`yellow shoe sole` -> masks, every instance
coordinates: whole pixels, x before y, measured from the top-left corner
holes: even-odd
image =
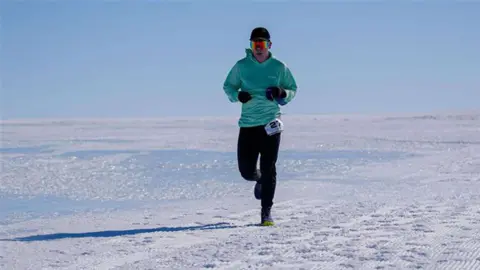
[[[270,221],[266,221],[262,223],[261,226],[274,226],[274,222]]]

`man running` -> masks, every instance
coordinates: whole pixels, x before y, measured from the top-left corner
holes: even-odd
[[[276,186],[276,165],[280,143],[281,133],[283,129],[283,124],[280,118],[281,113],[279,105],[287,105],[295,96],[297,88],[295,79],[290,70],[284,63],[273,56],[270,50],[272,44],[268,30],[263,27],[258,27],[252,30],[250,38],[250,48],[246,49],[246,56],[236,62],[229,72],[225,80],[223,88],[230,102],[242,102],[241,116],[238,122],[239,132],[237,151],[238,168],[242,177],[246,180],[256,182],[254,190],[255,198],[261,200],[261,225],[268,226],[274,225],[271,213]],[[260,168],[257,170],[257,161],[260,154]]]

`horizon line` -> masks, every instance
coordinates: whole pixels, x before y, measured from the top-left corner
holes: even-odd
[[[89,117],[77,116],[53,117],[16,117],[4,118],[0,116],[0,123],[35,121],[33,122],[50,121],[106,121],[110,120],[117,121],[122,121],[141,120],[145,121],[154,120],[184,120],[215,119],[230,119],[237,120],[241,115],[186,115],[182,116],[177,116],[104,116],[93,116]],[[292,117],[323,117],[327,116],[338,117],[381,117],[404,116],[419,116],[434,115],[438,116],[459,115],[480,115],[480,108],[478,109],[450,110],[414,111],[410,112],[353,112],[309,113],[302,113],[282,114],[282,116],[287,118]]]

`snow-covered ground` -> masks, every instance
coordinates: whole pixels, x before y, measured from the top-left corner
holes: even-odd
[[[260,202],[253,198],[253,183],[241,179],[237,171],[235,155],[237,133],[236,118],[89,120],[2,121],[0,200],[0,269],[367,269],[480,269],[480,112],[460,114],[357,116],[284,116],[285,130],[278,166],[279,178],[273,213],[277,225],[273,227],[258,227]]]

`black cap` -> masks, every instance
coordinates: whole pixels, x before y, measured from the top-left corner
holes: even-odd
[[[270,40],[270,35],[267,29],[263,27],[258,27],[254,29],[253,29],[251,33],[250,40],[259,39],[263,39]]]

